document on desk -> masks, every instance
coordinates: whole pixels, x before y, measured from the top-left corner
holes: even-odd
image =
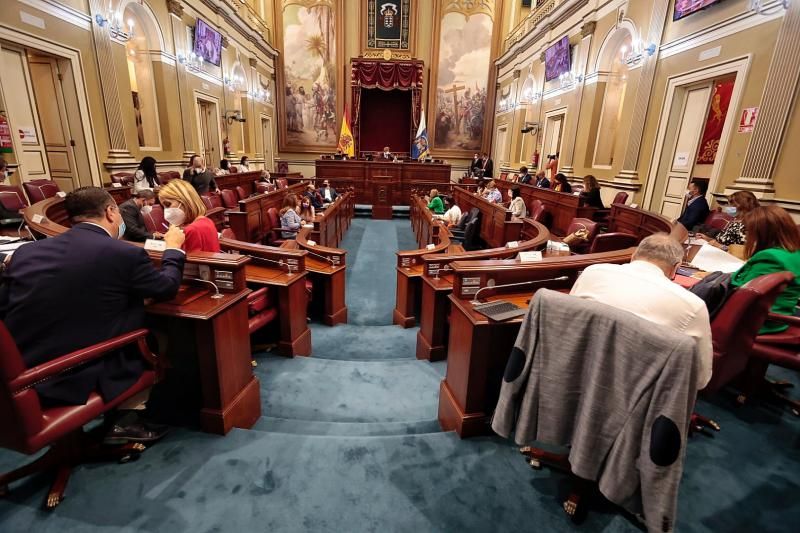
[[[16,250],[20,247],[31,242],[32,241],[17,241],[19,242],[14,242],[6,244],[0,244],[0,253],[11,255]]]
[[[705,243],[699,250],[692,261],[692,264],[701,269],[708,272],[720,271],[726,273],[732,273],[739,269],[745,262],[726,252],[707,243]]]

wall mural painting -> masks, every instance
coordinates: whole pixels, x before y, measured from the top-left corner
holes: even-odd
[[[481,148],[485,115],[492,40],[493,22],[490,9],[458,9],[458,2],[451,2],[456,5],[455,10],[444,13],[441,22],[438,60],[434,145],[436,149],[472,152]]]
[[[321,0],[284,0],[282,13],[283,23],[283,96],[285,144],[298,148],[320,146],[336,147],[338,140],[336,117],[337,105],[336,44],[336,15],[334,2]]]

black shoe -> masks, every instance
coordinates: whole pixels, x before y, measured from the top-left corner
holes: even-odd
[[[114,445],[125,444],[130,442],[137,443],[151,443],[159,440],[165,436],[169,430],[168,426],[147,422],[137,417],[125,416],[112,425],[105,436],[103,443],[109,445]]]

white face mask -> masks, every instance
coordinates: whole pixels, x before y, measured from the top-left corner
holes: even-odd
[[[169,207],[164,210],[164,217],[166,221],[172,225],[177,226],[182,225],[185,220],[186,216],[184,211],[179,208]]]
[[[150,205],[145,205],[141,207],[141,212],[143,215],[147,215],[150,214],[152,210],[152,206]]]
[[[722,208],[722,211],[726,214],[732,217],[735,217],[737,213],[737,208],[734,206],[726,206]]]
[[[688,189],[685,194],[686,197],[692,197],[692,191],[688,191]]]

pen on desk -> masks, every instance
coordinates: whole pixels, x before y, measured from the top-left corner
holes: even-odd
[[[168,230],[169,230],[169,227],[166,223],[162,222],[163,227]]]

